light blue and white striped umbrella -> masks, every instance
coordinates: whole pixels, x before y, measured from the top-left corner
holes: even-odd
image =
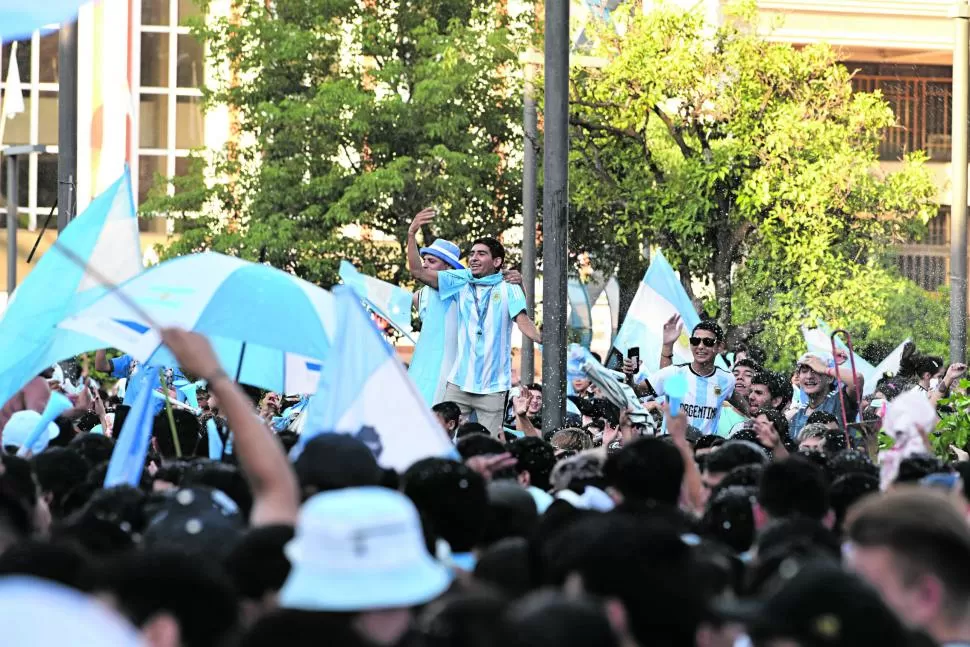
[[[314,393],[321,366],[328,355],[335,327],[334,300],[328,291],[272,267],[210,252],[175,258],[148,269],[122,284],[61,323],[61,327],[95,337],[145,363],[156,366],[175,366],[175,361],[153,324],[163,327],[176,326],[202,333],[210,339],[226,373],[244,383],[286,393]]]

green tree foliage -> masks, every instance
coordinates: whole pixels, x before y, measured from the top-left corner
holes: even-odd
[[[645,264],[638,251],[644,240],[663,249],[692,295],[694,284],[706,284],[710,296],[707,309],[741,336],[760,330],[759,341],[776,353],[798,351],[800,325],[817,319],[876,328],[887,313],[887,286],[893,280],[882,260],[888,245],[919,234],[932,213],[935,188],[919,154],[909,157],[899,171],[888,175],[878,170],[877,146],[882,131],[895,123],[890,107],[878,94],[852,93],[850,71],[840,65],[836,53],[827,46],[796,48],[764,39],[752,29],[753,2],[730,5],[723,27],[708,27],[699,14],[662,7],[644,14],[637,6],[621,17],[623,29],[600,32],[591,53],[605,61],[601,67],[574,67],[572,82],[571,198],[576,208],[570,235],[574,251],[588,251],[599,268],[610,272],[619,264],[621,276],[640,277]]]
[[[519,212],[521,172],[512,149],[521,112],[518,52],[524,31],[499,0],[370,0],[234,0],[232,14],[195,27],[206,42],[217,79],[206,91],[209,107],[226,106],[235,122],[236,135],[226,149],[215,154],[205,174],[219,181],[208,186],[200,173],[182,185],[174,198],[153,199],[147,210],[188,213],[178,224],[179,238],[166,252],[167,256],[211,249],[256,260],[265,249],[265,260],[327,287],[336,281],[337,260],[347,258],[393,281],[402,279],[406,227],[417,210],[433,205],[442,213],[432,233],[463,243],[476,236],[504,232]],[[363,234],[348,238],[348,226]]]

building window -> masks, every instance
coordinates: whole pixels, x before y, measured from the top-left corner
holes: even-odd
[[[138,172],[136,178],[139,205],[146,200],[152,187],[156,186],[158,177],[175,177],[185,166],[179,162],[193,150],[204,147],[204,116],[202,108],[202,93],[204,70],[204,46],[190,32],[189,22],[202,16],[197,0],[141,0],[139,80]]]
[[[48,31],[43,34],[36,32],[30,38],[17,42],[16,59],[24,101],[24,112],[6,120],[1,145],[49,145],[50,153],[32,153],[19,159],[18,212],[21,224],[32,230],[37,227],[38,219],[45,220],[56,202],[57,186],[58,81],[58,31]],[[0,96],[6,97],[8,73],[13,43],[4,43],[0,49]],[[0,218],[5,222],[7,208],[6,159],[0,158]]]
[[[923,66],[860,64],[850,62],[845,64],[848,69],[855,72],[852,82],[854,91],[874,92],[878,89],[891,107],[896,118],[896,125],[885,132],[880,145],[879,154],[881,160],[896,160],[915,150],[924,150],[933,161],[949,162],[951,155],[951,108],[952,80],[949,68]]]

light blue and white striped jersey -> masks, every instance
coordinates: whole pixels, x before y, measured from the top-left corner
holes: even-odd
[[[514,318],[526,310],[525,296],[520,286],[506,284],[499,273],[475,279],[469,269],[438,272],[439,294],[443,301],[456,300],[458,307],[457,353],[448,381],[466,393],[481,394],[501,393],[511,389],[511,333]]]
[[[648,381],[659,396],[665,396],[664,385],[667,379],[676,374],[682,375],[687,379],[688,388],[680,409],[688,418],[689,424],[697,428],[704,435],[716,433],[723,403],[733,395],[736,381],[733,374],[720,368],[715,368],[714,373],[708,376],[702,376],[694,373],[690,364],[668,366],[653,374]]]

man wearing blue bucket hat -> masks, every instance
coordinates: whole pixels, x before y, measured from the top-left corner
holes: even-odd
[[[422,323],[421,332],[409,368],[409,374],[428,406],[441,402],[445,391],[447,374],[454,361],[457,342],[458,313],[456,303],[443,301],[437,290],[426,286],[415,295],[417,311]],[[438,272],[462,268],[459,246],[450,241],[438,239],[429,246],[420,249],[423,265],[430,271]]]
[[[437,290],[443,302],[456,304],[458,319],[456,353],[450,369],[443,399],[457,403],[464,415],[474,411],[479,422],[494,435],[501,433],[507,397],[511,386],[511,332],[513,321],[522,334],[536,343],[540,343],[540,333],[527,313],[525,296],[520,286],[503,281],[502,267],[505,259],[505,250],[499,241],[491,238],[481,238],[473,242],[469,255],[469,269],[434,271],[427,267],[416,242],[417,232],[435,217],[436,209],[428,208],[416,215],[409,228],[407,245],[409,270],[416,279]]]

